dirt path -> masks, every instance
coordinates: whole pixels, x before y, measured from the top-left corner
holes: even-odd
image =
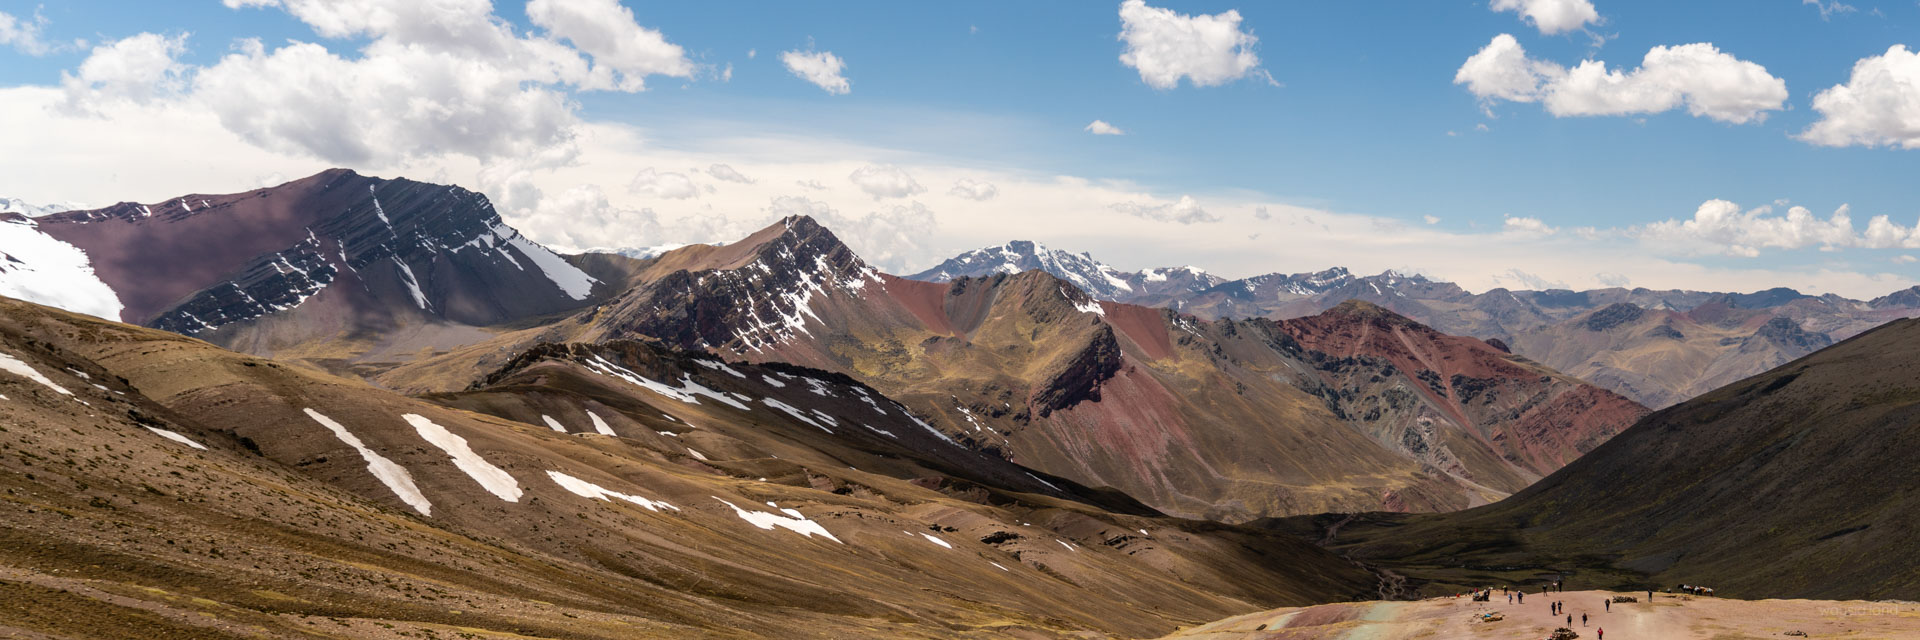
[[[1888,639],[1920,637],[1920,604],[1792,600],[1746,601],[1661,594],[1654,602],[1618,603],[1608,612],[1604,602],[1616,594],[1645,599],[1645,592],[1634,594],[1585,591],[1556,594],[1528,593],[1525,605],[1511,604],[1496,590],[1493,602],[1473,602],[1467,597],[1430,599],[1416,602],[1378,602],[1344,603],[1269,611],[1215,622],[1169,636],[1191,640],[1406,640],[1448,638],[1482,638],[1490,640],[1540,640],[1573,617],[1571,628],[1583,639],[1596,639],[1604,627],[1607,640],[1713,640],[1735,638],[1785,638],[1788,631],[1804,631],[1808,638]],[[1549,614],[1551,601],[1565,602],[1565,614]],[[1499,613],[1504,620],[1480,622],[1479,614]],[[1579,618],[1583,613],[1590,617],[1585,627]]]

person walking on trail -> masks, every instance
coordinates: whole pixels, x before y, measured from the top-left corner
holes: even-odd
[[[1587,626],[1588,620],[1588,615],[1584,612],[1581,617],[1581,622],[1583,627]]]
[[[1604,640],[1604,628],[1599,628],[1597,631],[1597,640]]]
[[[1603,601],[1604,603],[1606,612],[1610,612],[1611,598]]]
[[[1567,617],[1567,626],[1571,628],[1572,622],[1572,616],[1569,614]]]

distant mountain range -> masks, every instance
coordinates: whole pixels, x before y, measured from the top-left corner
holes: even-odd
[[[1729,382],[1758,373],[1893,319],[1920,316],[1920,286],[1866,301],[1852,300],[1836,295],[1810,296],[1784,287],[1749,293],[1611,288],[1582,291],[1493,289],[1476,295],[1452,283],[1391,271],[1362,277],[1339,267],[1313,273],[1269,274],[1229,281],[1211,275],[1161,287],[1134,285],[1143,275],[1172,271],[1204,274],[1193,267],[1125,272],[1091,258],[1022,241],[965,253],[911,278],[937,282],[961,275],[1039,269],[1071,282],[1085,280],[1108,284],[1084,289],[1095,298],[1172,309],[1204,318],[1292,318],[1314,315],[1348,300],[1366,300],[1444,332],[1497,341],[1523,356],[1603,386],[1655,408],[1668,406]],[[1643,317],[1667,330],[1640,326]]]

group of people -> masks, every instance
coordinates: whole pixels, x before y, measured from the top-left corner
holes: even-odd
[[[1564,602],[1556,600],[1549,603],[1550,615],[1558,616],[1562,614],[1566,614],[1566,623],[1569,628],[1573,625],[1573,615],[1566,612]],[[1524,604],[1525,591],[1501,587],[1503,594],[1507,596],[1509,604]],[[1541,593],[1564,592],[1564,583],[1556,581],[1548,584],[1542,588]],[[1490,598],[1492,589],[1491,587],[1481,591],[1474,592],[1475,601],[1482,600],[1479,594],[1484,593]],[[1589,620],[1588,614],[1582,613],[1580,617],[1580,623],[1582,627],[1588,626]],[[1605,599],[1602,604],[1607,612],[1611,611],[1611,599]],[[1597,638],[1604,640],[1604,628],[1597,628],[1596,633]]]

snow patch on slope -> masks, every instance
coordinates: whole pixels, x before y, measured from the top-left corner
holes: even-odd
[[[449,455],[457,466],[484,488],[506,502],[517,502],[523,493],[516,480],[502,469],[488,462],[472,450],[465,439],[424,417],[417,414],[405,414],[401,417],[414,427],[420,436]]]
[[[678,511],[678,507],[664,501],[657,501],[637,496],[609,490],[598,485],[558,471],[548,470],[547,474],[555,483],[572,493],[586,498],[610,501],[615,498],[621,499],[655,512],[667,509]]]
[[[207,447],[190,439],[179,433],[169,430],[152,427],[145,427],[150,431],[166,439],[181,443],[199,450],[207,450]]]
[[[59,386],[24,362],[4,353],[0,353],[0,369],[26,378],[31,381],[38,383],[62,395],[73,396],[69,390]]]
[[[403,467],[368,448],[364,443],[338,423],[311,408],[306,408],[304,413],[333,433],[336,437],[356,450],[368,464],[368,470],[404,502],[423,515],[430,515],[431,504],[417,487],[410,473]]]
[[[121,320],[122,305],[115,292],[96,275],[89,257],[80,249],[41,232],[31,220],[0,220],[0,295],[117,321]]]
[[[767,512],[745,510],[723,499],[714,498],[732,508],[737,516],[761,529],[770,530],[776,527],[784,528],[809,537],[819,535],[839,543],[844,543],[817,523],[806,518],[798,511],[790,508],[781,510],[785,515]]]

